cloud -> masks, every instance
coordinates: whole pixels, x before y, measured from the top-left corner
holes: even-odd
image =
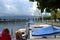
[[[33,5],[33,7],[31,8],[33,11],[36,10],[37,4],[36,6],[37,2],[34,2]]]
[[[6,16],[13,15],[11,16],[18,15],[33,15],[31,14],[35,11],[33,10],[36,10],[36,2],[29,2],[29,0],[0,0],[0,16],[3,15],[1,16]]]

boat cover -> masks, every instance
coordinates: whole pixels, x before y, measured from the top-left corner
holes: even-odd
[[[51,26],[44,28],[36,29],[32,31],[32,36],[38,36],[47,35],[51,35],[56,33],[60,33],[60,29],[55,28],[52,26]]]

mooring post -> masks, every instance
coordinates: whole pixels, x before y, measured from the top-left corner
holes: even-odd
[[[30,23],[28,23],[28,40],[30,38],[29,27],[30,27]]]
[[[11,29],[11,34],[13,38],[13,29]]]

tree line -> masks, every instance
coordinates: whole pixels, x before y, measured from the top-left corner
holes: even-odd
[[[60,16],[59,17],[60,14],[57,14],[58,10],[57,12],[57,9],[60,9],[60,0],[30,0],[28,1],[32,2],[36,1],[37,3],[37,7],[40,11],[41,9],[41,14],[44,10],[45,8],[46,10],[46,12],[52,13],[52,17],[56,22],[56,18],[58,18],[59,20]],[[58,16],[57,17],[57,15],[58,15]]]

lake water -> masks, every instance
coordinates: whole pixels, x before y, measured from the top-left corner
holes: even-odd
[[[9,29],[11,35],[14,36],[15,35],[15,31],[22,28],[27,28],[28,26],[28,22],[2,22],[4,23],[0,23],[0,29],[7,28]],[[33,21],[30,21],[30,23],[33,23]],[[34,24],[36,22],[37,24],[37,21],[34,21]],[[39,21],[39,23],[40,23],[40,22]]]
[[[11,35],[14,36],[15,35],[15,31],[21,28],[25,28],[28,27],[28,22],[6,22],[4,23],[0,23],[0,29],[7,28],[9,29]]]
[[[27,26],[27,22],[6,22],[4,23],[0,23],[0,28],[7,28],[11,29],[18,28],[25,28]]]

